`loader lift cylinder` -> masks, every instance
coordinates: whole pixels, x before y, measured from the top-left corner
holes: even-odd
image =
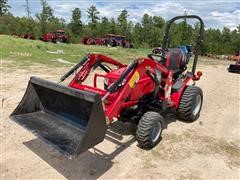
[[[65,74],[60,78],[60,82],[64,81],[64,80],[70,76],[70,75],[74,73],[74,71],[75,71],[81,66],[88,60],[89,56],[88,55],[86,56],[77,64]]]
[[[108,91],[104,97],[102,99],[103,102],[107,97],[108,95],[114,92],[119,85],[127,76],[128,74],[129,76],[129,72],[130,74],[132,70],[138,65],[138,61],[136,60],[134,60],[127,68],[123,73],[118,80],[107,89]]]

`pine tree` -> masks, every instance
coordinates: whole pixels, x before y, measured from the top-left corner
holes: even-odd
[[[108,19],[109,18],[103,17],[100,24],[99,23],[98,34],[100,37],[105,36],[105,34],[109,33],[110,29],[110,23]]]
[[[100,14],[96,7],[97,6],[91,5],[93,6],[89,7],[87,11],[89,19],[90,19],[90,23],[89,23],[91,27],[95,28],[99,19],[98,15]]]
[[[123,10],[120,14],[117,19],[118,21],[118,26],[120,30],[120,33],[126,36],[127,34],[128,28],[128,24],[127,17],[129,16],[127,10]]]
[[[42,34],[46,33],[47,29],[47,25],[48,23],[53,21],[54,19],[53,13],[53,9],[48,5],[46,0],[41,0],[42,10],[43,11],[39,14],[36,14],[37,19],[40,21],[40,26]]]
[[[111,18],[110,23],[110,29],[109,33],[113,33],[114,34],[118,33],[118,30],[116,22],[114,18]]]
[[[72,12],[72,18],[70,24],[69,23],[72,33],[75,35],[80,35],[82,32],[82,27],[83,29],[81,18],[81,12],[79,8],[75,8]]]
[[[11,7],[7,4],[8,2],[8,0],[0,0],[0,16],[2,16],[8,12]]]

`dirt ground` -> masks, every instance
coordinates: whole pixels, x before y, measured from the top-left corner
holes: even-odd
[[[203,78],[196,84],[203,89],[204,95],[204,102],[202,112],[200,117],[195,123],[186,123],[179,121],[175,115],[171,114],[165,115],[166,121],[166,129],[163,131],[162,140],[154,149],[146,151],[137,147],[137,143],[132,132],[133,130],[129,125],[118,122],[113,123],[108,132],[104,141],[92,149],[82,154],[76,159],[70,160],[57,152],[48,145],[39,140],[31,133],[21,127],[9,119],[9,115],[14,109],[22,98],[30,76],[36,76],[55,81],[68,69],[66,67],[60,68],[53,68],[42,65],[37,65],[25,68],[14,64],[11,62],[3,61],[1,89],[2,93],[1,98],[1,129],[0,133],[1,141],[1,179],[101,179],[158,179],[162,178],[171,179],[240,179],[240,114],[239,110],[240,94],[240,75],[226,72],[226,64],[216,65],[200,66],[199,68],[203,73]]]

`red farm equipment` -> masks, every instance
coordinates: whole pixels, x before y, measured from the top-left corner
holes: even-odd
[[[82,39],[82,43],[86,45],[104,45],[104,43],[105,39],[103,38],[96,38],[86,37]]]
[[[51,33],[47,33],[41,36],[43,37],[39,38],[43,41],[56,43],[60,42],[65,43],[69,42],[70,36],[63,30],[58,30],[56,31]]]
[[[119,35],[113,34],[107,34],[105,40],[105,45],[108,46],[114,47],[118,46],[122,46],[124,48],[133,48],[133,44],[132,44],[126,40],[126,36]]]
[[[88,45],[105,45],[111,47],[122,46],[124,48],[133,48],[133,44],[127,41],[125,36],[113,34],[106,34],[106,37],[104,38],[100,37],[102,38],[93,38],[89,37],[83,38],[82,43]]]
[[[202,74],[200,71],[196,73],[196,68],[198,57],[199,49],[203,39],[204,24],[201,18],[194,15],[188,16],[178,16],[170,20],[167,25],[165,35],[163,41],[161,54],[150,54],[145,58],[138,58],[128,65],[123,64],[109,57],[99,54],[88,54],[74,67],[60,78],[60,83],[55,83],[35,77],[30,78],[26,92],[22,100],[10,116],[10,118],[39,137],[70,158],[76,156],[103,141],[109,124],[115,119],[121,120],[124,119],[137,124],[136,135],[136,139],[140,147],[145,149],[152,148],[160,141],[162,131],[164,127],[164,119],[160,113],[173,108],[181,119],[188,122],[193,122],[199,118],[203,100],[203,94],[201,89],[195,85],[195,81],[199,80]],[[194,18],[199,20],[200,24],[200,30],[197,38],[192,69],[188,71],[188,67],[189,56],[185,56],[180,48],[173,48],[168,51],[169,37],[169,31],[172,23],[179,19],[184,19],[187,18]],[[86,77],[97,68],[101,69],[104,74],[95,71],[92,85],[85,84]],[[59,84],[76,72],[74,77],[67,86]],[[102,88],[99,88],[99,78],[103,78]]]

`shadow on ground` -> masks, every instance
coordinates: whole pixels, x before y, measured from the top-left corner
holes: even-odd
[[[135,142],[135,138],[133,135],[133,126],[126,128],[124,124],[118,121],[113,123],[107,132],[105,139],[106,140],[116,144],[115,150],[109,154],[104,152],[96,147],[92,148],[93,152],[91,151],[87,151],[81,154],[76,158],[71,160],[67,158],[63,155],[59,153],[51,147],[37,138],[27,142],[24,142],[24,145],[30,149],[42,159],[55,169],[61,174],[68,179],[94,179],[98,178],[112,167],[113,163],[113,159],[119,154]],[[121,142],[123,135],[131,135],[129,139],[125,142]]]
[[[106,134],[105,139],[107,141],[109,141],[114,144],[116,148],[110,153],[106,153],[98,148],[94,147],[91,151],[87,151],[81,154],[76,158],[71,160],[67,158],[63,155],[59,153],[51,147],[37,138],[27,142],[24,142],[24,145],[30,149],[42,159],[55,169],[67,179],[96,179],[100,177],[113,166],[114,162],[113,159],[122,152],[130,146],[135,142],[135,137],[134,135],[136,130],[136,126],[126,123],[124,123],[117,121],[112,123],[109,129]],[[175,115],[169,114],[162,114],[165,119],[165,128],[167,128],[168,124],[176,121],[177,119]],[[126,134],[131,136],[126,142],[121,142]]]

